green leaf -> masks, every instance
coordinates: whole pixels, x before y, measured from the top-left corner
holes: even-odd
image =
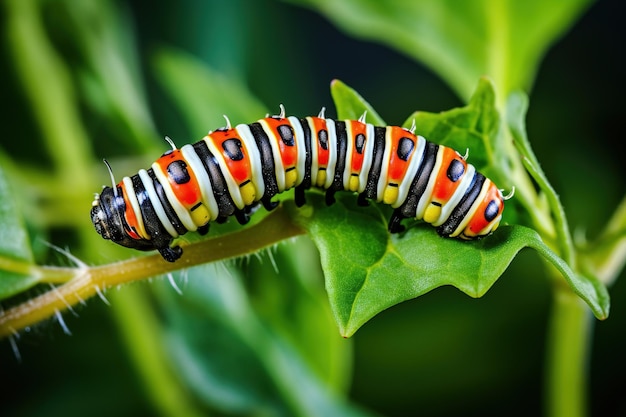
[[[550,209],[552,219],[541,223],[535,222],[537,227],[546,229],[550,227],[549,223],[553,223],[559,252],[562,257],[570,264],[574,264],[574,247],[566,216],[558,195],[550,183],[533,152],[525,130],[524,122],[528,101],[526,94],[519,92],[513,92],[507,102],[507,122],[516,147],[522,156],[522,162],[527,172],[534,180],[537,186],[543,193]],[[528,211],[538,211],[538,205],[535,201],[524,201]],[[522,176],[518,174],[516,182],[521,185]],[[521,189],[526,199],[529,193]]]
[[[506,158],[498,157],[502,152],[501,136],[499,134],[500,116],[496,106],[496,93],[492,82],[488,79],[483,77],[479,81],[474,93],[466,106],[438,113],[434,113],[418,111],[411,115],[403,125],[408,128],[414,121],[416,126],[416,132],[431,141],[455,149],[463,154],[465,150],[469,151],[469,161],[479,170],[487,170],[489,174],[496,172],[505,165]]]
[[[506,121],[514,140],[521,155],[530,160],[533,164],[538,166],[539,163],[535,156],[526,132],[525,120],[529,104],[528,96],[524,93],[520,91],[515,91],[510,94],[507,100],[506,113]]]
[[[388,1],[352,0],[339,2],[332,0],[290,0],[295,3],[310,7],[320,12],[342,29],[354,36],[382,43],[394,48],[423,63],[448,82],[462,98],[469,97],[476,79],[484,75],[494,79],[500,93],[504,96],[514,89],[528,89],[531,85],[541,59],[549,46],[565,32],[590,4],[591,0],[572,0],[563,2],[492,0],[459,1],[455,0]]]
[[[367,101],[353,89],[339,80],[333,80],[331,83],[331,94],[337,110],[337,118],[341,120],[347,119],[356,120],[366,112],[366,122],[381,126],[387,125],[384,121]]]
[[[321,196],[314,194],[308,197],[314,204],[293,212],[297,223],[307,230],[320,251],[330,302],[342,335],[348,337],[375,315],[396,304],[417,297],[443,285],[451,285],[473,297],[481,297],[495,282],[522,248],[531,247],[535,249],[561,272],[577,294],[588,303],[597,317],[604,318],[608,313],[608,296],[604,287],[596,281],[579,277],[542,242],[538,234],[531,229],[520,226],[503,226],[486,239],[470,242],[439,237],[433,228],[425,224],[417,224],[398,236],[387,233],[386,219],[389,214],[387,208],[375,205],[365,208],[357,207],[354,196],[341,195],[336,205],[325,207]]]
[[[527,246],[533,248],[556,268],[567,282],[574,293],[576,294],[587,303],[596,317],[601,320],[608,318],[610,307],[610,298],[606,286],[594,276],[584,276],[573,271],[566,262],[555,253],[543,242],[538,234],[531,229],[523,227],[528,241]],[[517,226],[519,229],[523,226]]]
[[[38,282],[39,277],[27,271],[23,273],[13,272],[18,268],[12,267],[11,271],[7,270],[8,266],[16,261],[26,267],[34,262],[27,232],[20,212],[6,178],[2,169],[0,167],[0,299],[4,299],[32,287]]]

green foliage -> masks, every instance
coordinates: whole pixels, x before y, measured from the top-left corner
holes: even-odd
[[[185,385],[190,387],[195,397],[206,406],[246,414],[264,410],[272,415],[322,415],[326,412],[335,413],[341,410],[342,415],[363,415],[345,404],[339,395],[347,385],[345,367],[349,367],[347,344],[337,337],[327,305],[322,302],[321,288],[316,283],[299,281],[310,262],[301,262],[298,266],[285,259],[286,251],[280,250],[274,255],[281,266],[280,276],[269,262],[252,262],[244,270],[255,276],[264,276],[263,283],[247,282],[242,272],[233,267],[212,264],[193,268],[174,277],[183,290],[182,296],[172,291],[169,283],[163,282],[155,284],[156,296],[165,316],[164,342],[168,352],[167,360]],[[299,381],[298,389],[293,389],[293,380]],[[256,288],[250,296],[246,286]],[[300,244],[289,249],[305,248]],[[145,326],[138,321],[137,328]],[[315,326],[315,332],[311,332],[310,326]]]
[[[427,65],[454,88],[461,97],[469,97],[476,79],[487,74],[496,81],[497,90],[504,97],[514,90],[530,88],[538,66],[546,50],[590,4],[590,0],[573,0],[562,2],[499,0],[458,1],[454,0],[426,0],[409,2],[398,0],[381,2],[374,0],[354,0],[338,2],[331,0],[290,0],[291,2],[311,7],[323,14],[341,28],[352,35],[386,44]]]

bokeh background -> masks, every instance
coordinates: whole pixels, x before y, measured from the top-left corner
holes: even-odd
[[[137,52],[138,69],[158,134],[172,136],[179,144],[197,140],[204,132],[190,131],[180,111],[160,87],[152,67],[155,54],[163,47],[174,47],[195,56],[219,72],[240,80],[270,110],[283,103],[291,115],[316,114],[325,105],[333,116],[328,83],[338,77],[361,93],[390,125],[401,123],[413,110],[441,111],[464,104],[444,82],[422,65],[386,47],[347,36],[315,12],[286,2],[263,0],[157,2],[136,0],[109,2],[123,16],[125,27],[135,38],[127,47]],[[537,256],[524,251],[486,296],[474,301],[453,288],[440,288],[423,297],[391,308],[364,326],[347,344],[349,399],[367,409],[389,416],[418,415],[541,415],[542,409],[544,352],[551,293]],[[572,29],[547,52],[530,93],[528,132],[536,154],[561,197],[572,227],[593,236],[604,223],[626,191],[625,146],[622,133],[625,84],[623,14],[618,0],[602,0],[593,4]],[[8,341],[0,341],[0,374],[5,387],[0,392],[0,414],[8,416],[143,416],[158,414],[133,365],[109,306],[95,298],[78,310],[79,317],[65,317],[72,334],[68,337],[54,320],[18,340],[21,360],[17,360]],[[626,362],[623,354],[626,350],[626,284],[619,278],[611,289],[611,316],[606,322],[595,322],[589,365],[590,416],[626,416]],[[18,164],[48,164],[38,151],[41,134],[21,87],[3,35],[0,92],[3,104],[1,148]],[[110,158],[138,152],[117,137],[125,127],[104,125],[85,99],[84,114],[98,156]],[[71,28],[56,28],[53,41],[69,63],[77,54]],[[51,0],[44,3],[46,27],[62,26],[69,1],[57,9]],[[71,248],[77,238],[61,228],[50,231],[46,239],[58,246]],[[133,286],[160,285],[159,279]],[[211,415],[230,415],[226,410],[214,411]],[[5,8],[0,8],[0,22],[6,19]],[[147,163],[156,155],[139,155]],[[160,146],[161,137],[153,137],[155,146]],[[41,67],[40,76],[45,79],[47,70]]]

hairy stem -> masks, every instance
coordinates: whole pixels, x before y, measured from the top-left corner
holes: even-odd
[[[175,263],[166,262],[157,254],[96,267],[83,266],[75,269],[75,277],[67,283],[28,301],[0,313],[0,337],[15,334],[20,330],[59,313],[97,294],[101,295],[105,289],[122,284],[168,273],[177,270],[214,261],[227,259],[246,255],[289,238],[304,234],[304,231],[292,223],[284,208],[280,206],[258,224],[228,235],[195,243],[185,247],[183,257]]]

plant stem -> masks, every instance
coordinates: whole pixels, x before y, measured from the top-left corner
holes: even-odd
[[[500,1],[493,1],[490,6],[485,8],[486,29],[489,34],[488,38],[490,42],[486,46],[489,51],[486,64],[487,69],[485,73],[491,77],[496,85],[496,89],[499,93],[497,100],[501,101],[508,97],[509,92],[508,72],[506,66],[510,59],[509,54],[510,32],[507,26],[509,12],[506,2]],[[498,108],[504,108],[504,103],[499,101]]]
[[[583,301],[576,295],[556,281],[555,297],[548,332],[546,368],[546,415],[550,417],[583,417],[587,415],[587,377],[589,349],[589,340],[592,330],[592,320],[587,308]]]

